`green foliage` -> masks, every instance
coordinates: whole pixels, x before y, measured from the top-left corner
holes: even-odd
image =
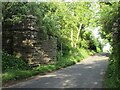
[[[58,50],[60,50],[61,44],[62,42],[63,46],[63,52],[69,51],[69,47],[71,46],[72,47],[76,44],[78,48],[85,47],[89,46],[85,43],[89,43],[89,41],[85,39],[84,34],[87,31],[83,30],[87,27],[91,27],[93,25],[94,27],[93,23],[96,22],[94,18],[93,19],[95,13],[94,12],[91,8],[92,4],[88,2],[70,3],[59,3],[49,2],[45,3],[45,2],[36,3],[30,2],[32,3],[22,2],[3,2],[2,5],[3,23],[3,27],[8,25],[9,24],[15,25],[14,24],[19,22],[22,21],[23,17],[26,15],[32,14],[33,15],[37,17],[37,26],[39,30],[42,34],[43,39],[47,39],[50,36],[59,38],[58,39]],[[73,46],[70,45],[74,44],[73,45]],[[73,33],[72,31],[73,29]]]
[[[72,65],[76,63],[89,56],[90,55],[95,54],[91,52],[84,49],[75,49],[70,53],[68,54],[70,55],[62,57],[61,54],[58,54],[57,58],[58,57],[56,64],[42,65],[39,66],[34,68],[28,69],[28,71],[25,67],[27,66],[24,64],[21,69],[20,63],[21,65],[21,61],[20,61],[14,57],[11,59],[13,60],[17,60],[20,62],[18,63],[13,62],[15,63],[13,64],[17,66],[14,66],[11,70],[10,66],[9,68],[4,68],[8,70],[4,70],[3,74],[2,75],[3,83],[5,83],[12,80],[12,81],[14,80],[23,79],[34,75],[41,74],[45,74],[49,72],[54,71],[59,69],[64,68],[68,66]],[[8,57],[12,57],[13,56],[10,56]],[[18,66],[20,67],[15,67]],[[11,61],[10,59],[9,61]],[[23,64],[23,61],[22,62]]]
[[[111,88],[120,88],[120,31],[119,31],[120,29],[119,22],[117,22],[117,20],[120,21],[118,20],[120,15],[119,9],[120,5],[120,4],[116,2],[111,2],[110,4],[102,3],[101,4],[101,21],[102,27],[104,31],[101,31],[101,36],[104,38],[108,39],[108,40],[110,43],[112,47],[112,51],[111,56],[109,62],[108,70],[107,70],[105,83],[106,87]],[[114,25],[116,22],[117,26],[115,27]],[[115,33],[116,31],[117,33],[117,34]]]
[[[49,38],[50,36],[58,38],[57,39],[57,51],[58,51],[56,64],[50,65],[40,65],[39,67],[35,68],[29,69],[28,65],[22,61],[22,60],[10,55],[3,53],[3,72],[4,70],[3,77],[3,82],[6,82],[10,80],[14,80],[28,77],[36,74],[41,73],[51,72],[51,71],[66,67],[74,64],[91,54],[93,54],[96,52],[100,52],[101,49],[100,44],[96,38],[91,34],[93,33],[86,30],[84,28],[96,26],[98,21],[94,18],[96,14],[94,12],[92,9],[92,3],[88,2],[82,2],[66,3],[46,2],[48,3],[43,2],[37,3],[30,2],[32,3],[22,2],[4,2],[2,6],[3,7],[2,11],[3,17],[3,27],[5,27],[8,25],[13,25],[22,21],[25,15],[31,15],[31,14],[37,17],[37,25],[36,25],[41,33],[42,33],[41,36],[45,39]]]
[[[112,30],[113,22],[115,22],[115,20],[120,16],[116,16],[116,15],[118,11],[118,3],[116,2],[111,2],[111,5],[109,5],[105,3],[100,3],[101,8],[100,12],[100,16],[101,16],[100,20],[101,26],[104,28],[102,28],[100,33],[101,33],[102,38],[108,39],[111,43],[112,39]]]
[[[26,7],[26,3],[24,2],[22,3],[18,2],[14,3],[16,2],[2,2],[2,11],[3,21],[3,25],[8,25],[9,23],[9,25],[17,23],[20,21],[21,21],[22,17],[22,16],[27,14],[28,8]]]
[[[2,54],[2,70],[3,72],[8,71],[12,69],[20,70],[25,69],[29,69],[29,67],[22,59],[18,58],[17,58],[13,55],[8,54],[4,52]]]
[[[84,39],[82,40],[81,41],[81,47],[92,50],[95,50],[93,51],[100,53],[98,52],[102,52],[102,45],[98,39],[99,38],[95,38],[92,32],[93,31],[86,31],[83,35]]]
[[[117,66],[116,68],[116,61],[115,63],[116,60],[112,58],[112,55],[111,58],[110,57],[108,68],[105,76],[105,80],[104,84],[106,88],[120,88],[120,80],[119,82],[117,74],[116,70]]]

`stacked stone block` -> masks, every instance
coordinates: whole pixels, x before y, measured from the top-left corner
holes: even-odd
[[[36,18],[34,16],[28,15],[30,16],[26,16],[23,21],[17,24],[12,26],[13,27],[6,28],[8,27],[4,28],[3,27],[3,32],[2,39],[3,43],[2,44],[3,49],[9,53],[12,54],[16,55],[16,57],[21,58],[26,62],[30,64],[36,65],[39,64],[46,64],[55,63],[56,59],[57,40],[57,39],[53,37],[45,40],[43,39],[42,38],[42,33],[40,33],[36,26]]]

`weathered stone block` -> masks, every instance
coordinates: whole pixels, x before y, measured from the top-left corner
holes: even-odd
[[[9,53],[14,54],[18,57],[21,58],[30,64],[44,64],[55,63],[56,59],[57,40],[56,38],[52,38],[45,40],[42,39],[43,37],[42,33],[39,32],[39,29],[38,31],[35,25],[36,23],[35,17],[31,16],[27,16],[22,22],[23,23],[19,23],[10,28],[11,27],[7,28],[3,28],[3,35],[2,39],[3,43],[3,49],[4,49],[9,52]]]

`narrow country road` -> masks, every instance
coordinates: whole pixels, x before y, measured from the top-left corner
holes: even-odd
[[[107,62],[108,58],[107,55],[104,53],[100,54],[96,54],[98,55],[91,56],[83,60],[79,63],[78,63],[75,65],[59,70],[49,74],[50,75],[39,76],[39,75],[34,78],[35,79],[30,79],[30,80],[18,83],[8,87],[11,88],[103,88],[103,82],[106,69],[107,69],[108,61]]]

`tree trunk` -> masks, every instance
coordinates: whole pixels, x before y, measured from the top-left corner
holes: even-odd
[[[79,38],[80,32],[82,25],[82,23],[80,23],[78,30],[77,36],[76,40],[75,47],[76,48]]]
[[[73,48],[73,28],[71,31],[71,45]]]

